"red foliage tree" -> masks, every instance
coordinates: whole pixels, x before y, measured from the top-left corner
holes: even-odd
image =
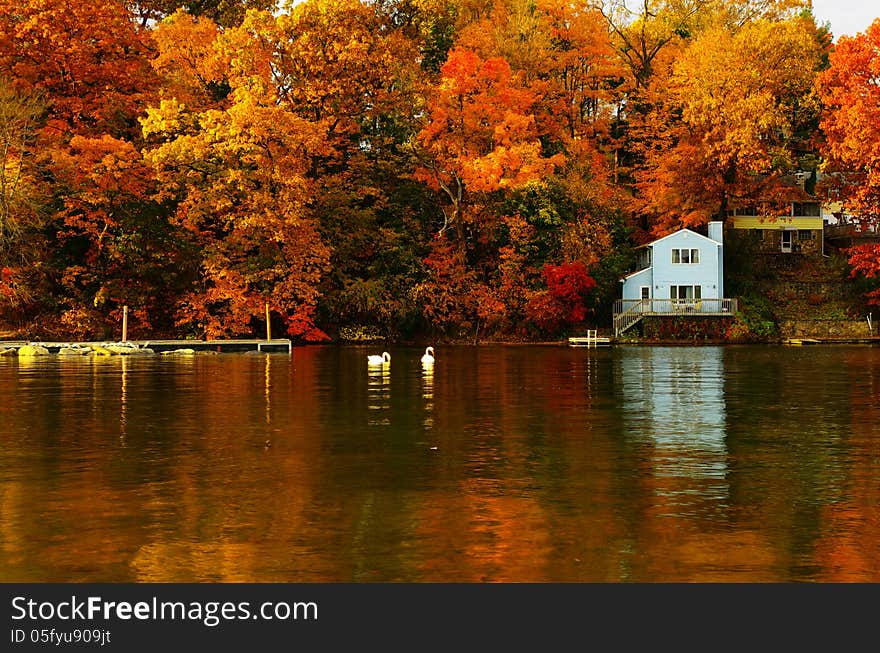
[[[433,241],[432,251],[424,261],[429,271],[429,279],[415,289],[416,297],[422,304],[425,318],[433,327],[446,331],[459,327],[461,332],[470,331],[477,340],[481,331],[503,319],[505,312],[505,305],[488,285],[480,282],[480,275],[474,270],[467,267],[463,251],[457,244],[441,235]]]
[[[869,279],[876,279],[880,280],[880,245],[874,244],[865,244],[853,247],[848,250],[852,277],[864,276]],[[866,293],[866,297],[869,304],[873,305],[880,306],[880,287]]]
[[[538,327],[547,332],[554,332],[564,326],[583,322],[587,316],[586,297],[597,284],[580,262],[558,264],[558,266],[545,265],[541,272],[547,286],[547,290],[536,294],[527,305],[527,315]]]

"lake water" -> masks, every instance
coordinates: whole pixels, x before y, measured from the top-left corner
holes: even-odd
[[[696,347],[437,346],[434,370],[426,374],[418,362],[424,348],[387,347],[393,359],[388,370],[368,371],[366,356],[382,347],[308,346],[283,354],[77,359],[0,359],[0,582],[268,582],[457,581],[470,582],[682,582],[880,581],[880,347],[819,345]]]

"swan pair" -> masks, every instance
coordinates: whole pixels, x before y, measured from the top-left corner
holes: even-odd
[[[372,366],[379,365],[390,365],[391,357],[389,353],[386,351],[379,355],[368,355],[368,365]],[[423,356],[420,358],[423,365],[434,365],[434,348],[430,346],[427,347]]]

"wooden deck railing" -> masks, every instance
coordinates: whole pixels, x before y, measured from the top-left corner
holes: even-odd
[[[824,232],[825,236],[830,238],[837,237],[850,237],[854,236],[875,237],[880,236],[880,226],[873,224],[848,224],[828,225],[824,226]]]
[[[731,316],[737,312],[737,300],[726,298],[720,299],[708,298],[706,299],[648,299],[626,300],[620,299],[615,301],[613,315],[613,323],[615,336],[619,336],[645,316]]]

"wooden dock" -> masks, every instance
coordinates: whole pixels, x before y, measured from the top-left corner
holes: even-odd
[[[601,346],[609,346],[611,343],[611,339],[607,337],[599,337],[596,330],[588,330],[586,336],[580,337],[572,337],[568,338],[569,345],[575,347],[587,347],[589,348]]]
[[[134,341],[140,346],[152,349],[158,353],[165,351],[171,351],[183,348],[190,348],[196,351],[214,351],[218,353],[255,351],[262,353],[292,353],[292,342],[288,339],[233,339],[229,340],[168,340]]]
[[[803,346],[804,345],[845,345],[864,344],[877,346],[880,345],[880,336],[872,336],[870,337],[831,337],[809,338],[788,338],[782,341],[785,345]]]
[[[196,353],[203,352],[219,353],[242,352],[276,353],[278,352],[292,354],[292,342],[288,339],[231,339],[227,340],[140,340],[121,342],[100,341],[86,342],[0,341],[0,349],[17,349],[28,344],[39,345],[45,348],[51,353],[58,353],[62,348],[81,347],[129,347],[134,350],[150,350],[155,353],[171,352],[183,350],[191,350]]]

